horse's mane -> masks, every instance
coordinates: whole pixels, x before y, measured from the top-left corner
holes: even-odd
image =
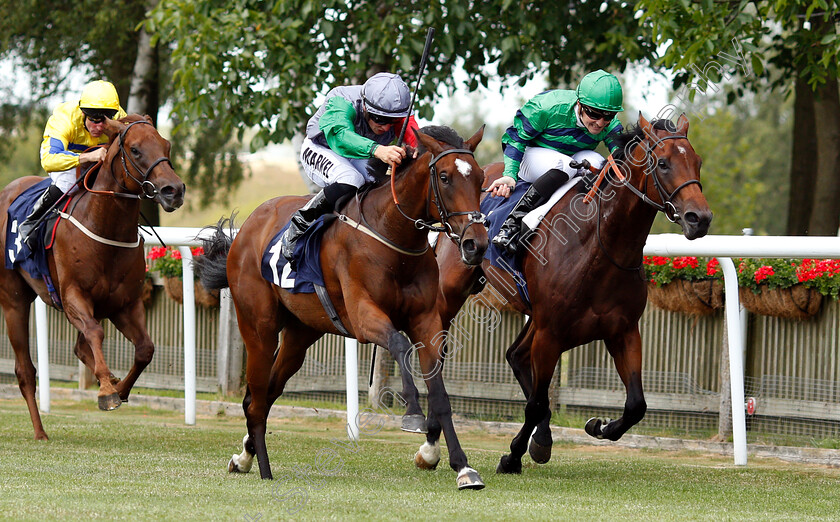
[[[446,126],[441,126],[431,125],[419,129],[419,131],[437,140],[448,144],[456,148],[464,148],[464,142],[463,138],[459,136],[455,130]],[[414,153],[416,150],[418,158],[426,152],[426,148],[419,143],[416,149],[410,146],[406,146],[407,155],[398,168],[398,173],[408,169],[416,160]],[[380,181],[384,178],[389,166],[376,158],[371,158],[368,163],[367,168],[368,172]]]

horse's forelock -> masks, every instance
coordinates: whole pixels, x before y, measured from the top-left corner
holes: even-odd
[[[453,129],[446,126],[427,126],[419,129],[419,131],[434,139],[445,143],[455,148],[464,148],[464,139]],[[420,143],[418,143],[418,147],[419,155],[422,155],[426,150],[424,146]]]

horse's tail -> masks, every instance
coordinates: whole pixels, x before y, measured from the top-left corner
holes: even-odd
[[[214,225],[208,226],[203,230],[212,230],[212,236],[202,239],[204,254],[195,258],[195,262],[201,283],[208,289],[216,289],[227,288],[229,285],[226,270],[226,263],[234,235],[234,220],[236,211],[228,218],[223,217]]]

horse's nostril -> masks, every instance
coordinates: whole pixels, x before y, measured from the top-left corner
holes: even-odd
[[[469,240],[464,240],[462,243],[462,248],[465,253],[467,253],[471,254],[475,252],[476,252],[477,248],[476,243],[473,239],[467,239]]]
[[[685,222],[693,226],[696,226],[699,222],[700,220],[697,214],[693,212],[688,212],[683,215],[683,220],[684,218]]]

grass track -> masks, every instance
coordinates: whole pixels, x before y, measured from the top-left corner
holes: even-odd
[[[0,518],[20,520],[79,520],[102,519],[145,520],[272,520],[393,520],[397,519],[552,520],[612,519],[627,520],[824,520],[840,518],[840,470],[752,458],[747,468],[735,468],[728,457],[557,444],[550,464],[536,467],[526,456],[522,476],[497,475],[492,471],[510,441],[505,437],[477,432],[459,433],[473,467],[479,470],[488,486],[484,491],[456,491],[454,473],[443,464],[434,472],[416,470],[410,460],[423,438],[389,429],[363,438],[353,453],[335,441],[346,445],[343,419],[287,419],[270,421],[268,443],[276,481],[260,481],[256,466],[249,475],[229,475],[225,465],[245,432],[242,418],[200,417],[196,427],[185,427],[182,414],[125,406],[112,413],[99,412],[93,403],[53,402],[53,413],[43,416],[50,442],[34,442],[28,414],[21,400],[2,400],[0,412]]]

